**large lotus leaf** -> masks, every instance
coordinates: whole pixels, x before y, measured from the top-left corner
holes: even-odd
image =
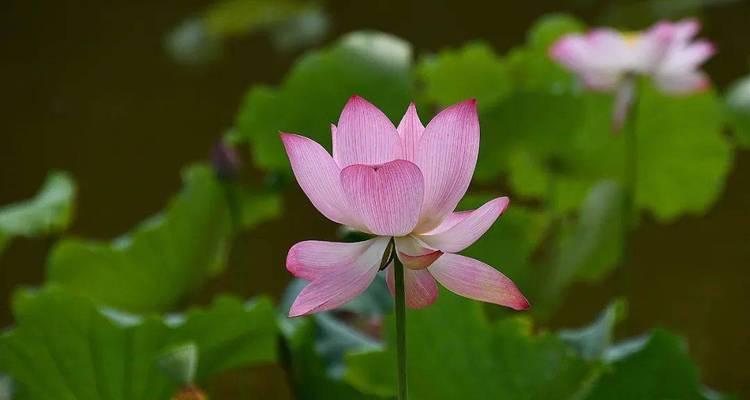
[[[289,348],[289,360],[292,364],[290,373],[293,377],[293,390],[296,399],[305,400],[373,400],[378,397],[363,394],[342,380],[340,376],[334,376],[325,360],[325,356],[318,348],[318,342],[321,332],[316,326],[321,320],[305,319],[293,327],[295,328],[284,330]]]
[[[142,317],[97,307],[88,299],[54,287],[49,287],[36,292],[22,291],[15,299],[13,311],[18,325],[0,336],[0,367],[23,386],[25,398],[36,400],[114,400],[165,399],[173,395],[178,385],[159,369],[157,359],[166,349],[185,343],[194,343],[199,350],[198,382],[229,368],[272,362],[276,357],[276,327],[274,311],[270,301],[263,299],[245,304],[233,298],[221,298],[205,309],[195,309],[183,315],[174,315],[164,318],[154,316]]]
[[[640,88],[636,112],[636,153],[637,163],[636,202],[640,209],[648,210],[659,219],[668,220],[685,213],[702,213],[714,202],[723,189],[723,183],[732,161],[731,146],[721,132],[722,117],[718,101],[711,91],[680,97],[664,95],[649,85],[644,84]],[[542,147],[537,140],[523,141],[516,145],[528,155],[512,165],[511,174],[522,174],[510,180],[514,188],[527,195],[552,196],[555,207],[561,210],[570,210],[582,201],[590,187],[601,179],[622,179],[624,166],[624,136],[632,132],[613,134],[610,129],[611,101],[602,95],[586,94],[584,98],[584,112],[577,127],[572,126],[564,144],[556,147]],[[556,185],[555,193],[547,192],[550,181]],[[520,131],[520,137],[535,138],[532,134]],[[528,184],[524,179],[530,177],[534,180]]]
[[[585,390],[598,367],[578,358],[574,351],[552,334],[533,334],[529,320],[521,317],[490,322],[483,313],[480,303],[458,297],[442,290],[436,304],[424,309],[409,311],[407,317],[408,370],[410,397],[416,400],[464,399],[469,400],[498,399],[573,399]],[[383,396],[392,396],[395,392],[396,375],[393,367],[395,358],[393,346],[395,342],[393,320],[386,324],[387,350],[350,354],[347,359],[347,380],[362,391]]]
[[[482,151],[476,177],[481,180],[493,180],[504,172],[510,172],[509,180],[515,192],[527,197],[542,198],[558,211],[571,211],[581,203],[592,186],[602,179],[622,179],[624,167],[624,138],[627,132],[616,134],[612,132],[612,95],[585,92],[573,75],[556,65],[548,55],[549,46],[564,33],[577,30],[580,26],[567,16],[546,17],[531,30],[526,45],[513,50],[508,57],[507,63],[516,89],[501,102],[482,113]],[[634,110],[637,141],[637,169],[636,202],[639,208],[647,210],[661,220],[668,220],[686,213],[702,213],[713,203],[723,188],[723,183],[731,162],[731,146],[721,132],[722,116],[719,102],[711,90],[684,96],[663,95],[645,80],[639,87]],[[736,98],[732,104],[742,104]]]
[[[649,334],[613,344],[615,325],[625,317],[626,303],[621,299],[609,305],[593,323],[578,329],[567,329],[559,332],[560,337],[574,348],[579,355],[585,359],[603,361],[606,365],[601,374],[592,384],[592,390],[585,398],[589,400],[608,399],[696,399],[714,400],[729,399],[730,397],[705,387],[700,384],[698,371],[688,354],[684,340],[670,332],[658,329]]]
[[[705,389],[700,383],[697,370],[689,356],[682,339],[664,330],[657,330],[647,335],[612,345],[614,325],[623,317],[623,302],[616,302],[609,306],[593,324],[579,329],[562,331],[559,336],[546,333],[533,334],[529,320],[523,317],[505,318],[492,322],[487,319],[478,303],[442,291],[436,305],[420,310],[410,310],[407,315],[408,368],[410,399],[550,399],[724,399],[722,395]],[[393,319],[386,324],[386,346],[384,350],[350,353],[347,358],[346,380],[362,391],[386,398],[395,395],[394,347],[395,341]]]
[[[48,261],[48,279],[77,293],[84,294],[104,304],[134,312],[167,310],[186,294],[199,286],[205,279],[218,273],[223,269],[231,235],[230,216],[223,187],[215,178],[212,170],[202,166],[188,168],[184,175],[184,189],[167,207],[165,212],[144,222],[135,228],[133,232],[109,242],[102,242],[70,238],[63,240],[54,248]]]
[[[506,96],[512,89],[512,82],[506,65],[496,54],[488,44],[481,42],[474,42],[455,50],[443,50],[439,54],[427,57],[421,60],[417,68],[417,74],[424,84],[424,95],[426,99],[439,105],[445,106],[471,98],[475,98],[478,102],[478,108],[483,109],[492,105]]]
[[[480,155],[475,174],[476,179],[482,181],[493,181],[504,172],[516,173],[514,163],[518,153],[530,152],[536,161],[546,169],[555,168],[560,162],[558,153],[565,147],[570,145],[571,138],[579,129],[584,108],[582,96],[566,93],[554,93],[542,91],[519,90],[507,96],[501,101],[481,112],[481,134]],[[521,180],[511,175],[513,189],[524,195],[538,194],[546,186],[546,177],[539,178],[535,181],[529,183],[530,187],[525,183],[514,183]]]
[[[26,201],[0,207],[0,253],[11,239],[16,236],[31,237],[62,231],[68,226],[72,219],[76,188],[74,181],[66,172],[50,172],[43,185],[35,197]]]
[[[652,399],[688,399],[704,400],[726,398],[719,394],[706,391],[701,384],[698,370],[691,360],[683,339],[667,331],[658,329],[646,337],[632,340],[609,348],[605,356],[609,358],[610,366],[597,380],[587,400]]]
[[[720,105],[714,93],[710,91],[684,97],[673,97],[659,93],[649,85],[642,90],[639,103],[637,128],[638,142],[638,170],[636,200],[637,205],[650,211],[659,219],[668,220],[684,213],[700,214],[708,209],[721,193],[732,162],[732,149],[722,132],[722,121]]]

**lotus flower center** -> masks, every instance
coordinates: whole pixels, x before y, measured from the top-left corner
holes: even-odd
[[[624,41],[629,48],[634,48],[641,36],[641,32],[628,32],[622,34]]]

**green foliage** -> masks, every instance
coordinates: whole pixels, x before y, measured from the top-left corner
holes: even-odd
[[[353,316],[353,320],[348,323],[337,317],[334,312],[327,312],[317,313],[309,317],[314,320],[315,330],[314,338],[315,350],[326,364],[326,369],[330,371],[332,375],[338,375],[341,368],[343,355],[349,351],[364,351],[379,347],[379,343],[373,338],[355,328],[352,323],[379,320],[393,309],[393,302],[383,277],[379,275],[365,291],[354,299],[339,308],[336,312],[348,312]],[[288,287],[282,298],[280,306],[281,314],[285,316],[297,296],[308,282],[296,278]],[[306,330],[307,318],[285,319],[284,331],[288,337],[294,337],[299,329]]]
[[[623,174],[624,136],[611,134],[612,97],[608,95],[583,92],[573,75],[552,61],[548,55],[549,47],[563,34],[581,30],[582,25],[571,16],[553,15],[541,19],[530,31],[526,45],[512,50],[505,59],[495,55],[485,46],[475,44],[458,51],[449,50],[423,61],[418,68],[424,80],[426,97],[440,105],[467,97],[479,97],[482,125],[481,153],[476,173],[476,180],[491,183],[506,172],[514,193],[543,200],[558,212],[571,212],[583,201],[590,188],[603,179],[621,180]],[[670,220],[684,213],[702,213],[716,200],[731,163],[731,147],[721,133],[721,109],[712,91],[681,97],[665,95],[646,84],[640,86],[637,109],[637,138],[638,178],[636,192],[636,204],[662,220]]]
[[[424,91],[426,98],[440,105],[445,105],[467,98],[477,98],[482,122],[481,152],[475,178],[482,181],[492,181],[509,169],[509,160],[519,147],[531,144],[552,148],[560,148],[580,119],[581,97],[568,92],[574,81],[570,75],[550,60],[547,54],[549,45],[562,34],[580,30],[581,24],[571,17],[563,15],[552,15],[544,18],[530,30],[528,46],[514,50],[506,57],[497,56],[487,45],[480,43],[469,44],[458,50],[446,50],[434,56],[422,59],[417,68],[418,75],[424,82]]]
[[[218,0],[200,13],[199,17],[192,17],[182,22],[164,38],[165,48],[175,61],[190,65],[200,65],[215,61],[221,54],[223,50],[222,40],[230,37],[254,33],[261,31],[269,31],[274,44],[281,49],[292,49],[317,43],[322,39],[328,28],[328,22],[319,5],[313,2],[290,0]]]
[[[203,20],[209,33],[221,36],[245,34],[266,26],[283,21],[306,10],[309,6],[306,2],[287,0],[276,1],[262,0],[224,0],[213,3],[203,14]]]
[[[717,100],[713,92],[709,91],[682,97],[674,97],[662,94],[649,85],[641,85],[638,99],[636,131],[637,141],[637,168],[636,205],[649,211],[660,220],[671,220],[684,213],[702,213],[714,202],[723,189],[723,183],[730,168],[732,159],[731,146],[722,134],[721,113]],[[621,178],[622,164],[611,162],[623,154],[623,141],[619,136],[608,140],[593,139],[584,147],[584,142],[577,143],[577,149],[582,149],[580,158],[573,153],[567,154],[566,161],[579,176],[588,178],[593,174],[600,173],[599,178]],[[593,132],[586,130],[579,138],[586,141]],[[575,194],[568,194],[568,198],[576,198]],[[607,134],[601,131],[601,135],[606,138]]]
[[[682,97],[676,97],[662,94],[649,85],[641,85],[636,109],[637,167],[636,203],[639,208],[649,210],[657,219],[670,220],[684,213],[701,213],[707,209],[721,192],[732,158],[730,145],[722,135],[720,108],[714,93],[710,91]],[[611,115],[606,101],[590,94],[582,125],[571,139],[570,145],[562,146],[559,155],[562,181],[575,180],[591,184],[601,179],[621,179],[623,174],[624,134],[612,135],[605,127],[606,119],[601,118]],[[579,203],[585,194],[577,186],[561,184],[557,200],[563,209]]]
[[[584,29],[583,24],[574,17],[564,14],[552,14],[542,17],[530,28],[527,37],[527,42],[525,46],[513,49],[508,56],[508,63],[516,85],[520,88],[526,90],[541,90],[556,93],[560,93],[565,90],[570,90],[575,81],[561,66],[551,60],[548,54],[550,48],[556,40],[566,34],[579,32]]]
[[[190,342],[188,343],[180,344],[168,349],[158,356],[157,361],[158,365],[173,381],[182,385],[193,384],[198,366],[199,349],[195,343]]]
[[[512,191],[514,205],[466,254],[494,266],[513,279],[532,301],[535,317],[549,315],[572,282],[595,282],[610,272],[622,256],[624,135],[635,133],[638,164],[635,205],[662,220],[705,211],[718,197],[732,160],[732,146],[721,133],[723,118],[730,122],[738,143],[750,145],[750,82],[747,78],[730,89],[724,110],[712,91],[681,97],[665,96],[646,83],[639,84],[634,131],[621,134],[611,133],[612,95],[585,93],[576,78],[550,59],[547,50],[562,34],[584,30],[582,23],[567,15],[543,17],[529,32],[526,43],[502,56],[480,41],[425,57],[413,69],[411,45],[390,35],[372,32],[354,32],[325,48],[306,53],[278,87],[254,86],[247,93],[230,134],[232,142],[249,142],[255,165],[275,177],[290,174],[278,131],[302,133],[330,148],[330,129],[350,95],[358,94],[375,103],[396,123],[414,96],[440,107],[471,97],[479,99],[483,136],[476,180],[489,188],[504,179]],[[281,194],[218,180],[211,169],[198,165],[184,172],[184,189],[162,212],[111,243],[67,238],[55,245],[47,264],[49,284],[37,292],[20,292],[13,306],[18,326],[0,335],[0,369],[18,382],[21,397],[37,399],[167,399],[179,386],[231,368],[273,361],[276,357],[276,317],[268,300],[247,304],[223,297],[207,308],[161,318],[148,313],[170,310],[204,282],[223,270],[233,234],[281,214]],[[413,399],[548,399],[713,398],[700,385],[698,373],[680,339],[662,330],[613,346],[615,324],[624,317],[625,301],[614,302],[592,325],[555,334],[533,331],[530,317],[514,317],[442,290],[435,306],[408,312],[409,380]],[[389,313],[393,303],[381,278],[366,292],[340,310],[297,319],[279,318],[286,347],[283,356],[297,399],[371,400],[395,395],[394,320],[386,317],[384,345],[361,329]],[[303,3],[225,0],[209,9],[180,40],[218,47],[217,38],[268,27],[311,9]],[[0,209],[0,251],[12,236],[33,236],[65,229],[71,218],[75,186],[65,174],[54,173],[34,200]],[[304,283],[296,280],[281,303],[283,314]],[[476,208],[492,196],[471,194],[460,208]],[[7,397],[11,380],[0,374],[0,398]]]
[[[14,309],[17,326],[0,337],[0,368],[15,378],[28,393],[28,398],[41,400],[162,399],[171,397],[178,385],[159,369],[157,359],[164,351],[180,343],[193,342],[200,351],[197,379],[201,380],[211,375],[233,367],[254,365],[274,361],[276,329],[273,310],[269,301],[264,299],[246,304],[231,298],[221,298],[208,308],[194,310],[182,315],[173,315],[166,318],[142,317],[97,307],[87,298],[70,294],[58,288],[50,287],[37,292],[22,292],[15,298]]]
[[[618,300],[608,306],[594,322],[587,326],[579,329],[563,330],[559,332],[560,337],[575,349],[582,358],[592,360],[600,360],[606,363],[601,375],[592,386],[591,393],[585,397],[589,400],[608,399],[701,399],[710,400],[729,399],[730,397],[706,388],[700,384],[698,371],[690,358],[683,340],[670,332],[658,329],[649,334],[621,342],[613,345],[613,341],[615,325],[626,317],[626,304],[624,300]]]
[[[286,318],[289,308],[298,294],[307,283],[302,280],[296,279],[289,285],[282,298],[279,308],[282,331],[288,347],[290,368],[293,379],[293,389],[296,398],[306,400],[330,399],[335,400],[369,400],[377,397],[364,395],[342,380],[343,360],[344,354],[351,351],[366,351],[380,348],[379,342],[354,326],[374,319],[378,320],[392,309],[392,300],[383,278],[379,276],[365,292],[338,310],[351,313],[350,321],[346,322],[331,312],[318,313],[309,317],[292,319]]]
[[[560,338],[571,346],[582,358],[587,360],[604,359],[605,354],[612,344],[613,340],[615,325],[625,318],[626,308],[626,304],[624,300],[618,300],[608,306],[594,322],[588,326],[577,329],[571,329],[561,330],[559,333]]]
[[[525,102],[516,100],[516,95],[507,99],[522,110],[492,112],[490,127],[507,127],[518,139],[511,143],[503,143],[509,162],[510,182],[519,193],[530,196],[552,197],[551,203],[561,211],[570,210],[580,204],[590,187],[601,179],[621,179],[623,172],[623,135],[614,135],[610,133],[611,100],[606,96],[586,93],[581,95],[571,89],[560,93],[533,91],[520,96],[533,96],[532,100]],[[641,85],[638,98],[636,134],[637,138],[638,178],[636,190],[636,202],[639,207],[650,211],[659,219],[670,220],[686,212],[701,213],[711,205],[723,188],[722,183],[731,163],[731,148],[721,133],[721,113],[716,97],[711,91],[682,97],[676,97],[662,94],[649,85]],[[536,119],[547,121],[548,127],[531,117],[534,110],[544,110],[545,115]],[[557,183],[555,193],[546,192],[551,180]],[[527,66],[527,74],[535,69]],[[561,81],[559,86],[565,88],[565,84]]]
[[[499,126],[512,126],[511,133],[519,139],[516,150],[525,153],[522,157],[511,155],[511,184],[524,195],[546,196],[543,177],[560,181],[554,202],[559,209],[568,210],[580,203],[591,185],[601,179],[619,179],[622,174],[623,139],[610,133],[611,100],[604,96],[578,92],[568,81],[551,70],[549,57],[541,55],[557,37],[566,32],[576,30],[577,24],[565,17],[545,18],[533,28],[528,45],[510,57],[519,80],[538,97],[538,91],[546,92],[547,100],[539,98],[529,102],[525,110],[542,110],[546,114],[538,119],[551,121],[555,126],[520,125],[511,119],[523,111],[509,113],[495,122]],[[731,160],[730,147],[721,135],[721,118],[718,102],[711,91],[684,97],[664,96],[648,85],[641,85],[637,106],[638,165],[637,204],[661,219],[668,220],[686,212],[700,213],[713,202],[720,191]],[[538,131],[550,136],[540,137]],[[536,179],[531,183],[526,178]]]
[[[338,377],[332,375],[326,363],[324,358],[316,348],[316,323],[311,319],[304,319],[294,330],[287,332],[286,336],[290,354],[289,358],[292,368],[291,373],[293,377],[295,398],[302,400],[372,400],[378,397],[365,395],[358,391]]]
[[[242,228],[247,229],[251,228],[259,224],[279,217],[283,211],[283,207],[281,195],[276,192],[266,191],[262,191],[241,186],[238,190],[239,205],[240,211],[239,223]]]
[[[0,400],[12,400],[14,392],[13,384],[10,377],[6,375],[0,373]]]
[[[565,146],[571,134],[575,132],[582,118],[583,100],[574,87],[575,80],[548,57],[548,49],[555,39],[563,34],[580,30],[581,24],[571,17],[563,15],[553,15],[544,18],[530,30],[527,45],[513,50],[506,58],[495,55],[490,48],[481,44],[472,44],[458,51],[445,51],[436,56],[422,60],[418,70],[425,83],[424,88],[427,98],[443,105],[463,98],[477,97],[480,108],[480,118],[482,122],[481,152],[475,178],[482,181],[493,181],[503,173],[512,170],[512,163],[517,162],[526,154],[531,153],[544,164],[550,161],[556,150]],[[535,181],[535,196],[542,190],[537,180],[545,180],[544,175]],[[528,193],[527,185],[519,185],[513,189],[520,187],[523,194]],[[521,180],[517,176],[511,173],[511,179]]]
[[[426,99],[442,106],[450,105],[471,98],[476,98],[480,107],[487,107],[504,98],[510,92],[512,83],[507,67],[486,43],[478,42],[468,44],[457,50],[443,50],[437,55],[421,60],[417,68],[417,73],[424,82]]]
[[[407,316],[407,340],[409,359],[409,387],[411,395],[415,400],[426,399],[436,400],[443,399],[564,399],[575,398],[585,391],[595,370],[595,366],[577,358],[575,352],[552,334],[532,334],[529,320],[522,318],[512,318],[491,322],[487,320],[479,303],[458,297],[446,291],[442,291],[436,304],[426,309],[409,312]],[[395,372],[392,366],[395,355],[391,346],[395,340],[393,323],[389,323],[385,325],[388,338],[387,350],[348,355],[346,380],[364,392],[391,397],[395,392]]]
[[[173,31],[166,35],[163,41],[163,45],[173,60],[181,64],[190,65],[204,65],[217,60],[221,55],[223,51],[222,43],[219,37],[212,35],[208,32],[204,23],[200,18],[190,18],[179,24]]]
[[[727,119],[739,144],[744,147],[750,147],[750,76],[741,79],[733,84],[726,95],[725,108]]]
[[[133,232],[107,243],[70,238],[62,241],[52,250],[47,267],[49,281],[63,286],[77,293],[84,294],[103,304],[134,312],[159,311],[168,309],[207,278],[215,275],[223,270],[231,236],[230,217],[223,188],[209,168],[198,166],[186,169],[184,176],[185,188],[170,204],[165,212],[144,222],[135,228]]]
[[[551,269],[543,281],[542,290],[540,296],[542,313],[550,311],[555,307],[564,290],[572,283],[578,281],[592,282],[600,279],[616,267],[623,250],[622,236],[624,231],[622,216],[624,200],[622,190],[615,181],[603,181],[592,188],[580,209],[574,224],[562,224],[557,235],[558,244],[552,255]]]
[[[646,87],[641,92],[638,108],[637,134],[638,138],[638,182],[636,192],[636,202],[640,207],[648,209],[659,219],[670,220],[685,212],[702,213],[715,201],[724,188],[723,184],[732,162],[732,148],[722,133],[722,117],[719,103],[714,93],[709,91],[685,97],[677,98],[657,93],[653,88]]]
[[[309,52],[296,63],[280,87],[254,86],[248,93],[240,109],[232,134],[234,138],[248,140],[252,145],[253,159],[256,165],[267,170],[289,173],[288,162],[278,135],[279,131],[299,133],[309,137],[330,148],[331,143],[330,124],[335,123],[347,99],[354,94],[361,95],[379,107],[397,123],[412,97],[412,83],[410,78],[411,58],[411,47],[405,42],[387,34],[368,32],[359,32],[347,35],[334,44],[320,51]]]
[[[612,181],[604,181],[594,186],[575,216],[556,221],[552,220],[550,213],[512,204],[499,220],[474,244],[464,251],[466,255],[483,261],[496,267],[512,279],[532,301],[534,314],[541,317],[546,316],[558,306],[565,289],[575,282],[592,282],[601,279],[616,266],[622,252],[622,238],[623,228],[621,224],[622,192],[618,184]],[[492,196],[468,195],[462,203],[460,209],[476,208]]]
[[[578,208],[579,220],[576,226],[564,225],[553,232],[559,250],[555,260],[545,263],[550,265],[540,286],[537,313],[557,303],[564,288],[574,281],[599,279],[616,265],[621,251],[621,219],[619,213],[622,194],[612,186],[605,191],[595,186],[603,180],[621,181],[624,171],[624,136],[611,133],[612,98],[608,95],[580,92],[570,80],[570,75],[554,66],[545,53],[555,34],[575,30],[575,24],[564,17],[555,17],[542,22],[530,32],[528,45],[511,53],[508,60],[515,85],[514,91],[496,104],[481,110],[482,132],[481,154],[475,177],[481,182],[493,182],[505,172],[515,197],[538,198],[548,213],[565,220]],[[730,145],[722,135],[720,110],[714,94],[710,91],[683,97],[666,96],[645,83],[640,89],[636,126],[638,167],[636,189],[636,202],[638,207],[649,211],[659,219],[670,220],[686,212],[701,213],[713,203],[721,192],[732,158]],[[478,252],[475,256],[507,270],[501,259],[488,252]],[[510,274],[525,289],[538,290],[535,286],[524,281],[523,274],[514,274],[510,268]],[[492,250],[494,241],[490,232],[485,240]]]
[[[50,172],[36,196],[26,201],[0,207],[0,253],[13,237],[21,236],[26,237],[33,237],[62,231],[69,225],[72,219],[76,190],[75,181],[65,172]]]
[[[594,386],[591,394],[586,399],[593,400],[605,399],[609,400],[628,399],[707,399],[700,384],[698,371],[691,361],[684,343],[682,339],[664,330],[655,330],[647,339],[626,343],[622,347],[610,349],[611,359],[610,370],[603,373]]]
[[[548,181],[559,163],[560,153],[566,146],[570,146],[570,137],[576,130],[582,118],[582,98],[573,94],[523,90],[516,92],[499,103],[483,112],[480,116],[482,122],[481,153],[475,176],[480,181],[494,181],[505,172],[510,172],[510,182],[517,193],[528,196],[535,196],[543,195]],[[539,166],[541,173],[531,177],[536,179],[526,183],[530,177],[527,172],[519,169],[524,166],[523,157]]]
[[[442,291],[437,303],[429,308],[409,312],[407,321],[408,331],[409,376],[411,399],[550,399],[705,399],[722,397],[709,397],[699,383],[697,369],[692,362],[681,339],[667,331],[657,330],[647,336],[612,345],[613,331],[616,323],[624,317],[624,302],[618,301],[609,306],[593,324],[580,329],[562,331],[559,336],[548,333],[533,334],[530,321],[524,317],[507,318],[492,322],[487,320],[479,304]],[[364,392],[383,397],[393,396],[395,392],[394,349],[393,321],[389,321],[387,343],[385,350],[352,353],[348,355],[346,380]]]
[[[277,329],[272,302],[263,297],[244,303],[232,297],[219,297],[210,308],[197,308],[182,314],[168,315],[164,322],[175,332],[170,337],[173,343],[195,343],[200,351],[196,379],[200,381],[220,371],[243,366],[271,362],[276,358],[276,345]]]

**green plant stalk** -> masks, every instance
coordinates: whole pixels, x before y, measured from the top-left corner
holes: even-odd
[[[623,261],[627,263],[630,245],[629,240],[630,232],[633,227],[633,222],[636,206],[635,201],[636,197],[638,158],[637,150],[638,146],[636,129],[638,108],[638,87],[637,82],[631,82],[634,86],[626,119],[623,131],[625,144],[624,157],[623,190],[623,212],[622,216],[623,238]]]
[[[556,199],[558,187],[558,173],[554,163],[548,163],[548,170],[549,172],[545,191],[546,199],[544,203],[544,210],[550,217],[546,234],[548,245],[544,252],[544,258],[549,267],[548,270],[550,271],[542,282],[539,298],[534,308],[535,316],[542,320],[547,320],[552,309],[550,300],[556,293],[555,289],[560,281],[564,279],[565,272],[560,270],[560,261],[562,250],[560,243],[556,239],[563,229],[564,222],[563,217],[556,209]]]
[[[407,381],[406,360],[407,356],[406,351],[406,324],[405,313],[406,313],[405,304],[404,271],[403,266],[398,257],[399,256],[393,256],[395,283],[395,307],[396,323],[397,345],[397,360],[398,382],[398,400],[407,400]]]

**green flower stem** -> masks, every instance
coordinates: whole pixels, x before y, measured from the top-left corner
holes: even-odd
[[[397,345],[397,360],[398,382],[398,400],[406,400],[407,396],[406,345],[406,321],[405,316],[406,312],[405,305],[404,272],[403,266],[398,257],[393,255],[395,283],[395,307],[396,323]]]
[[[638,161],[637,148],[638,148],[636,127],[637,123],[638,101],[638,87],[637,82],[630,82],[633,86],[630,102],[623,132],[625,144],[624,157],[623,190],[623,212],[622,216],[624,261],[627,262],[629,251],[629,235],[633,225],[634,216],[636,208],[637,166]]]

